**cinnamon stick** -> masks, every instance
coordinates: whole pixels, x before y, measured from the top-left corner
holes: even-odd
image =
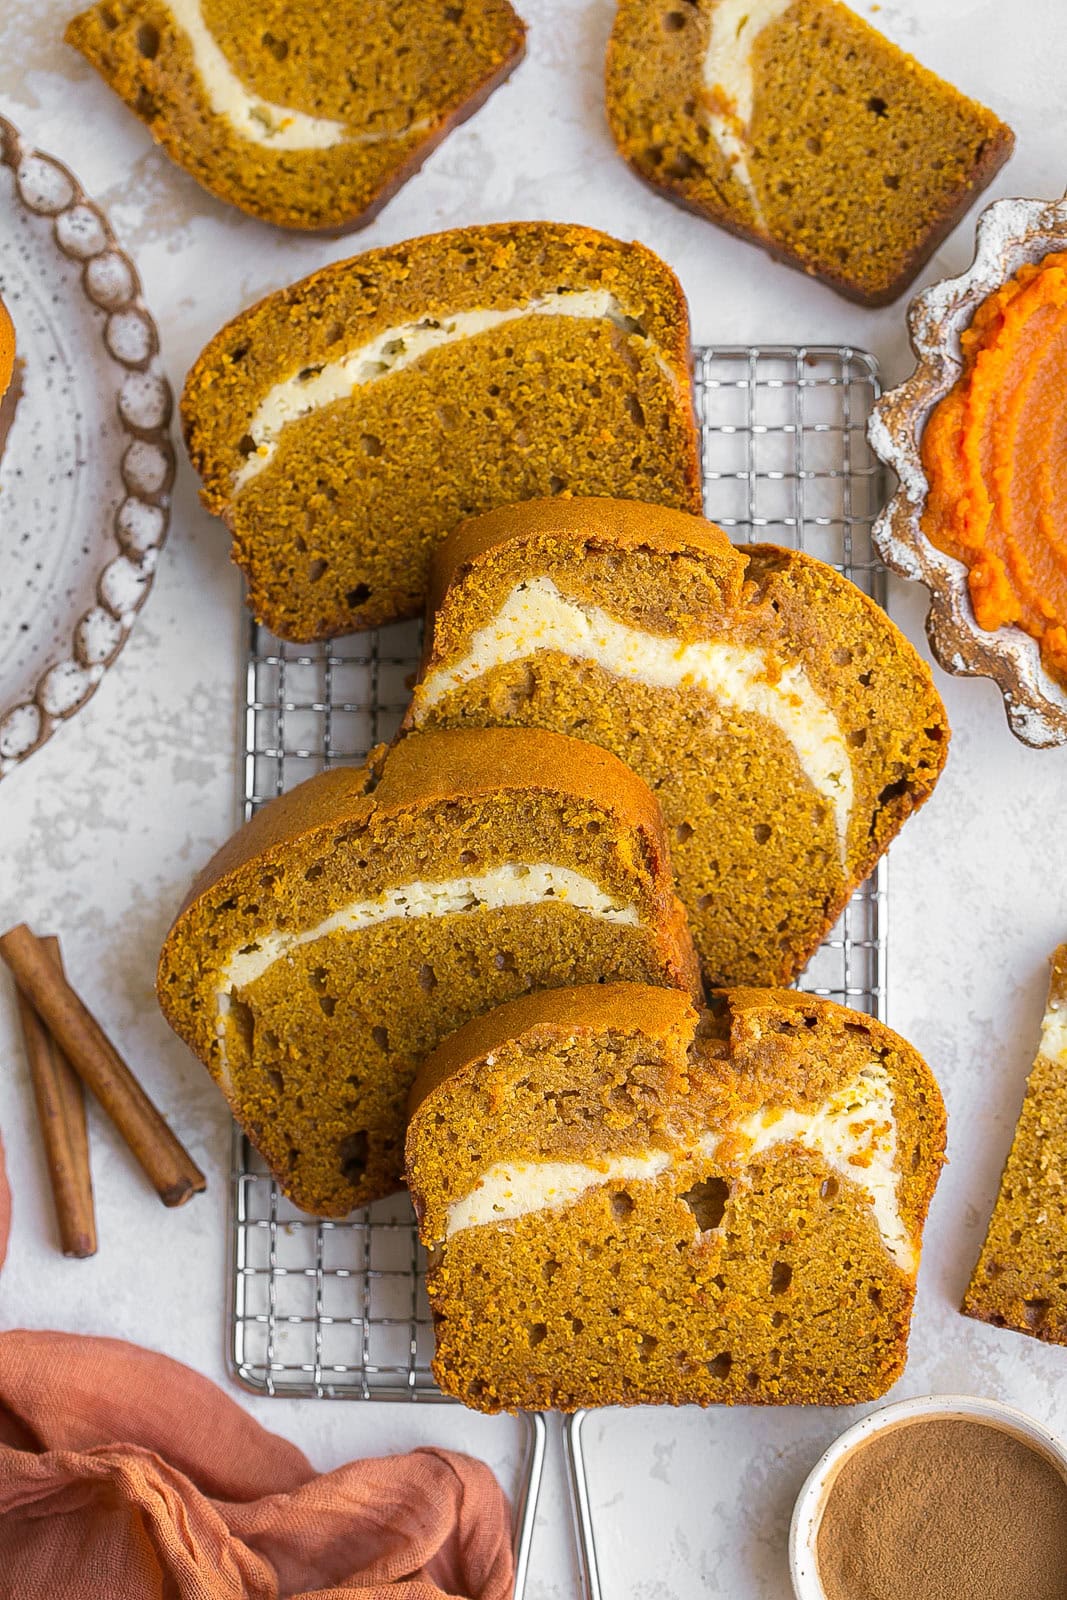
[[[97,1248],[84,1087],[20,988],[15,992],[51,1185],[63,1255],[79,1258],[93,1256]],[[59,974],[63,973],[59,940],[49,935],[40,941]]]
[[[64,1053],[72,1067],[107,1112],[166,1206],[179,1206],[207,1185],[204,1177],[86,1007],[52,963],[44,944],[22,923],[0,937],[0,956],[10,968],[19,986]]]

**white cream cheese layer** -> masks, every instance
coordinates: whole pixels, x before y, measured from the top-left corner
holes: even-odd
[[[516,1219],[531,1213],[568,1206],[591,1188],[618,1180],[645,1181],[654,1179],[672,1165],[672,1155],[666,1151],[656,1151],[640,1156],[622,1156],[606,1159],[601,1167],[579,1162],[525,1162],[497,1163],[486,1172],[472,1191],[449,1208],[446,1227],[446,1238],[467,1228]]]
[[[788,9],[793,0],[717,0],[711,13],[709,38],[703,65],[703,84],[713,101],[708,113],[708,127],[720,150],[747,191],[758,225],[764,221],[748,165],[750,145],[748,134],[753,112],[754,84],[752,53],[760,33]]]
[[[718,641],[685,642],[645,631],[619,621],[600,608],[582,605],[563,595],[551,579],[542,575],[516,586],[492,620],[473,634],[465,657],[430,674],[415,692],[415,724],[424,721],[426,712],[457,687],[480,677],[502,663],[525,659],[540,651],[551,650],[594,663],[613,676],[663,689],[696,688],[737,712],[758,715],[773,723],[789,742],[806,777],[833,809],[842,859],[846,854],[848,825],[853,803],[853,776],[849,753],[835,714],[817,694],[800,665],[790,665],[775,677],[762,651]]]
[[[614,900],[589,878],[573,869],[547,863],[531,864],[508,863],[484,873],[438,881],[415,881],[389,890],[373,900],[351,901],[311,928],[298,932],[276,932],[261,938],[256,944],[233,954],[222,969],[225,991],[243,988],[261,977],[273,964],[301,946],[338,933],[351,934],[378,923],[397,918],[437,918],[456,913],[555,902],[589,915],[632,927],[638,923],[637,907]]]
[[[1041,1034],[1040,1054],[1054,1061],[1067,1060],[1067,1003],[1059,1005],[1050,1005],[1044,1015]]]
[[[411,366],[431,351],[467,339],[516,320],[532,316],[557,316],[611,322],[629,332],[639,331],[636,322],[626,314],[613,293],[600,289],[553,292],[514,307],[503,309],[478,309],[454,313],[441,319],[428,318],[388,328],[368,342],[320,366],[312,366],[273,386],[258,406],[246,431],[256,447],[233,477],[234,490],[240,490],[269,464],[281,433],[287,425],[352,394],[357,389]],[[661,359],[664,372],[670,370]]]
[[[898,1205],[897,1137],[892,1092],[887,1072],[881,1062],[872,1062],[844,1089],[811,1111],[772,1106],[760,1109],[729,1130],[706,1134],[694,1150],[658,1151],[608,1158],[602,1163],[515,1161],[495,1164],[479,1180],[472,1191],[448,1208],[446,1238],[466,1228],[511,1220],[536,1212],[565,1208],[588,1191],[614,1181],[652,1181],[673,1166],[679,1166],[694,1158],[713,1159],[726,1144],[725,1164],[743,1167],[779,1144],[796,1143],[820,1156],[827,1166],[860,1188],[869,1202],[884,1246],[900,1269],[910,1275],[916,1270],[916,1248],[903,1222]]]
[[[547,863],[509,863],[481,874],[438,881],[415,881],[389,890],[373,900],[351,901],[314,926],[298,932],[274,932],[233,953],[221,969],[221,982],[216,991],[216,1034],[220,1047],[220,1070],[225,1084],[230,1080],[226,1048],[227,1027],[233,993],[253,983],[278,962],[298,948],[334,934],[350,934],[391,919],[436,917],[490,909],[558,903],[584,914],[629,927],[638,925],[637,907],[614,899],[585,875],[570,868]]]
[[[733,1135],[744,1140],[748,1149],[743,1159],[749,1162],[780,1143],[796,1143],[819,1155],[831,1169],[858,1185],[869,1199],[883,1242],[901,1270],[910,1273],[916,1268],[914,1245],[900,1215],[898,1203],[897,1137],[892,1090],[886,1069],[880,1061],[866,1066],[852,1083],[812,1111],[770,1107],[758,1111],[738,1125]]]
[[[174,20],[186,35],[192,51],[195,69],[213,113],[227,121],[241,137],[253,143],[277,150],[324,149],[352,139],[345,122],[318,117],[268,101],[250,91],[236,74],[205,23],[200,0],[167,0],[167,7]],[[372,136],[395,138],[396,134]]]

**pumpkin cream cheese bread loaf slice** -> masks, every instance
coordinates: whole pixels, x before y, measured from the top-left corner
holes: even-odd
[[[972,1317],[1058,1344],[1067,1344],[1067,944],[1061,945],[1052,955],[1050,985],[1038,1049],[986,1238],[964,1299],[962,1310]]]
[[[544,223],[518,223],[461,229],[381,249],[325,269],[243,312],[210,342],[189,373],[182,402],[185,436],[207,507],[227,520],[254,614],[280,636],[304,642],[415,615],[423,604],[430,551],[462,518],[506,502],[563,494],[610,494],[699,510],[699,465],[690,379],[687,308],[678,280],[652,252],[584,228]]]
[[[365,224],[417,169],[452,127],[473,113],[522,58],[525,26],[506,0],[465,0],[457,6],[410,0],[263,0],[105,0],[72,19],[65,35],[140,119],[173,159],[216,197],[268,222],[299,229],[334,229]]]
[[[996,116],[924,68],[837,0],[619,0],[607,62],[607,108],[614,139],[633,170],[669,197],[831,285],[847,297],[872,306],[895,300],[1011,154],[1014,134]]]
[[[903,1369],[924,1221],[944,1154],[944,1113],[937,1085],[917,1053],[880,1023],[809,995],[773,990],[727,990],[699,1014],[682,993],[624,984],[563,990],[517,1000],[459,1030],[428,1060],[413,1089],[407,1144],[408,1179],[429,1259],[427,1284],[436,1336],[435,1378],[444,1390],[479,1410],[576,1408],[609,1404],[737,1402],[851,1404],[879,1397]]]
[[[707,979],[714,985],[791,982],[909,815],[929,797],[945,759],[949,729],[928,669],[882,610],[835,570],[804,554],[764,544],[735,549],[716,525],[669,509],[598,499],[511,506],[465,523],[439,550],[435,559],[424,660],[406,723],[415,728],[504,725],[551,728],[611,749],[639,773],[658,796],[668,827],[676,879]]]
[[[166,939],[157,987],[165,1017],[209,1069],[285,1191],[302,1209],[334,1216],[394,1190],[402,1184],[405,1099],[418,1063],[443,1035],[480,1011],[534,988],[620,978],[697,989],[697,968],[681,909],[673,897],[668,853],[656,802],[642,782],[607,752],[548,733],[493,730],[419,735],[387,755],[377,750],[364,770],[329,770],[265,807],[208,864]]]

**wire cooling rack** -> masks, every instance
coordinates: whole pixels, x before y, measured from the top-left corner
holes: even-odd
[[[235,1377],[247,1388],[267,1395],[430,1402],[443,1400],[431,1377],[432,1333],[422,1262],[408,1200],[397,1196],[338,1221],[310,1219],[285,1200],[243,1134],[234,1142],[231,1325],[231,1360]],[[767,540],[807,550],[837,567],[877,600],[883,600],[883,575],[871,550],[870,528],[883,499],[881,469],[866,444],[866,421],[879,384],[872,357],[845,347],[726,347],[697,351],[696,364],[707,514],[739,539]],[[405,707],[418,652],[419,626],[409,623],[309,647],[284,644],[257,626],[251,631],[243,744],[245,814],[327,766],[361,763],[371,745],[393,736]],[[803,976],[802,987],[880,1016],[885,988],[885,866],[857,894]],[[586,1564],[596,1570],[591,1526],[586,1522]],[[535,1456],[543,1437],[529,1441]]]

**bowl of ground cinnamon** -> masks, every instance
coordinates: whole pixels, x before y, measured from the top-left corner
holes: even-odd
[[[797,1600],[1063,1600],[1067,1593],[1067,1448],[1031,1417],[997,1402],[965,1396],[930,1396],[899,1402],[872,1413],[839,1437],[816,1464],[797,1498],[790,1533],[790,1570]]]

